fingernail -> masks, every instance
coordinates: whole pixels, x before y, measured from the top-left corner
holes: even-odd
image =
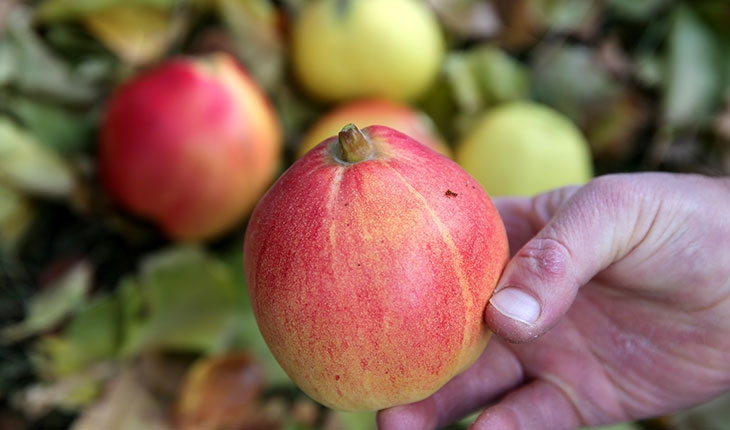
[[[533,325],[537,320],[541,311],[539,302],[533,296],[519,288],[513,287],[507,287],[494,294],[490,301],[491,305],[506,317],[526,324]]]

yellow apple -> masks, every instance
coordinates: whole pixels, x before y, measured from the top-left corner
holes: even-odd
[[[578,128],[568,118],[550,107],[527,101],[518,101],[504,104],[486,112],[456,146],[454,156],[456,161],[468,172],[493,196],[517,195],[531,196],[547,190],[567,185],[585,183],[593,177],[592,159],[588,143]]]
[[[439,70],[445,50],[441,28],[433,12],[425,2],[417,0],[320,0],[305,3],[297,16],[292,29],[292,63],[294,74],[304,89],[313,96],[324,101],[340,101],[366,97],[384,97],[392,100],[405,101],[412,100],[420,95],[431,85]]]

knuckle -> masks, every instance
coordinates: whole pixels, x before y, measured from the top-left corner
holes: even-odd
[[[530,242],[517,254],[515,258],[522,260],[522,266],[531,272],[535,276],[544,281],[553,281],[563,279],[568,275],[568,267],[571,257],[568,247],[564,243],[557,239],[552,237],[545,237],[543,238],[536,238]]]
[[[588,183],[584,188],[581,196],[586,203],[599,210],[613,214],[619,214],[628,211],[634,212],[660,199],[656,193],[660,192],[664,194],[665,186],[657,186],[663,185],[662,178],[643,173],[641,178],[627,174],[612,174],[597,177]]]

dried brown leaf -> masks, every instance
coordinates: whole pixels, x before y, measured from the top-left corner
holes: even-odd
[[[626,160],[635,153],[635,145],[637,134],[646,126],[647,122],[651,117],[648,104],[639,93],[628,90],[620,95],[614,102],[606,106],[606,110],[599,116],[594,118],[592,122],[585,127],[588,140],[596,157],[605,160]]]
[[[169,424],[165,407],[148,390],[138,371],[130,365],[110,381],[104,395],[97,403],[86,409],[72,425],[71,430],[137,430],[141,429],[150,430],[172,430],[173,427]]]
[[[436,13],[445,29],[450,34],[461,38],[470,39],[486,39],[494,36],[502,29],[502,23],[500,18],[497,13],[494,3],[482,1],[446,0],[429,0],[430,5]]]
[[[247,426],[254,417],[254,413],[264,386],[264,369],[251,354],[244,352],[234,352],[203,359],[194,365],[188,373],[175,409],[175,421],[179,429],[200,430],[233,429]]]
[[[589,38],[597,32],[602,14],[602,2],[595,0],[495,0],[495,6],[504,25],[499,35],[501,45],[512,50],[518,50],[530,48],[537,44],[548,34],[556,34],[571,35],[581,38]]]
[[[161,58],[166,53],[172,42],[176,40],[186,27],[186,21],[184,15],[151,6],[134,4],[117,4],[86,14],[82,19],[91,32],[112,51],[123,60],[134,65],[143,65],[151,63]]]

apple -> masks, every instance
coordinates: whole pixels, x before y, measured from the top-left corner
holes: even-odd
[[[486,112],[455,146],[454,159],[468,172],[473,175],[492,196],[520,195],[530,196],[552,189],[568,185],[585,183],[593,177],[592,157],[589,145],[579,129],[569,118],[550,107],[529,101],[514,101],[500,105]]]
[[[360,124],[361,126],[382,125],[395,129],[443,155],[450,156],[451,151],[447,144],[443,141],[430,118],[425,114],[405,104],[384,99],[363,99],[344,103],[335,107],[320,117],[307,130],[298,147],[298,156],[301,156],[324,140],[336,135],[346,125],[350,123]]]
[[[228,54],[219,53],[204,57],[171,59],[134,77],[115,91],[107,102],[100,132],[99,166],[102,183],[113,199],[130,212],[153,221],[172,239],[183,241],[203,241],[220,235],[242,222],[277,175],[282,151],[282,134],[276,114],[266,96],[240,65]]]
[[[489,196],[476,181],[452,160],[429,149],[400,132],[384,126],[357,127],[349,124],[336,136],[320,144],[295,162],[274,184],[257,205],[249,221],[244,241],[244,271],[254,314],[263,337],[275,358],[296,384],[313,399],[335,410],[368,411],[413,402],[427,397],[468,366],[480,355],[490,336],[482,314],[509,256],[505,227]]]
[[[313,97],[326,101],[342,101],[370,97],[382,97],[397,101],[410,101],[420,96],[430,87],[440,69],[445,49],[441,27],[434,13],[425,2],[418,0],[322,0],[303,3],[293,24],[291,45],[293,73],[304,90]]]

